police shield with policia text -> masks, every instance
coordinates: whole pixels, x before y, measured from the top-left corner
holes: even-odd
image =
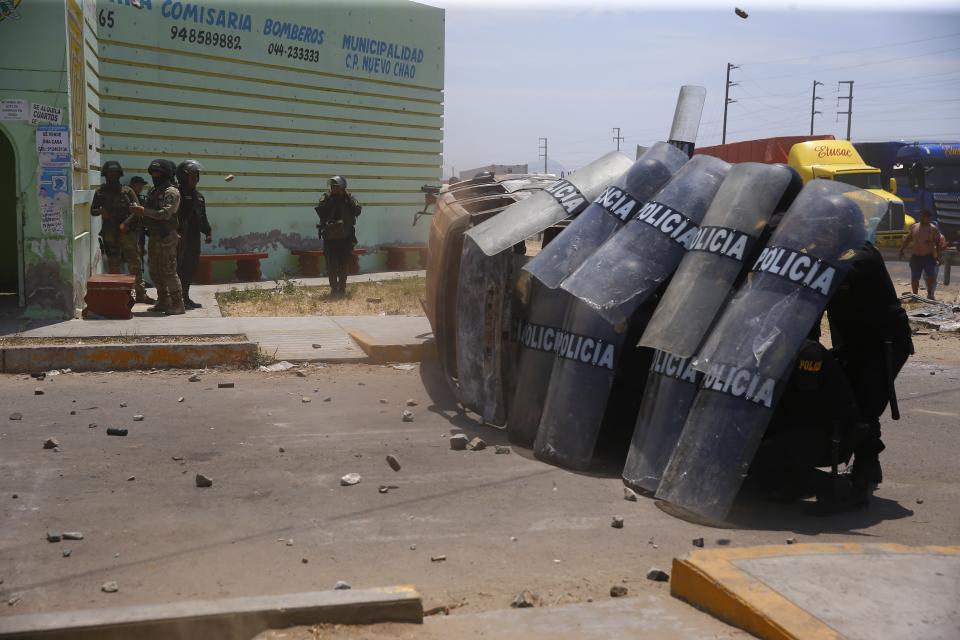
[[[111,274],[120,274],[125,263],[129,274],[135,277],[135,300],[139,303],[152,303],[157,302],[147,295],[142,275],[142,252],[138,241],[139,231],[139,222],[131,221],[131,227],[123,223],[129,215],[128,205],[140,203],[138,197],[133,188],[120,184],[120,179],[123,175],[123,169],[118,161],[106,161],[101,170],[101,174],[105,179],[105,183],[96,190],[91,207],[91,215],[102,217],[103,221],[100,232],[103,251],[107,258],[107,272]]]
[[[329,192],[322,196],[315,210],[320,219],[318,226],[319,236],[322,241],[331,291],[331,295],[342,296],[346,294],[346,282],[352,259],[353,248],[358,242],[355,230],[356,221],[361,213],[361,207],[353,196],[348,192],[346,179],[338,175],[329,179]]]
[[[141,218],[149,235],[148,250],[148,264],[151,278],[156,286],[158,294],[158,303],[150,309],[170,315],[179,315],[185,313],[181,285],[177,272],[177,251],[179,242],[178,225],[178,213],[181,199],[179,191],[174,184],[175,166],[173,162],[163,159],[157,159],[150,163],[148,170],[153,182],[153,189],[148,193],[146,205],[130,204],[129,210],[133,217]]]

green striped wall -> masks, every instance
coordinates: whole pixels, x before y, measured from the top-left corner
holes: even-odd
[[[422,184],[440,184],[442,159],[444,11],[411,2],[346,3],[282,1],[258,3],[142,1],[140,10],[126,1],[88,0],[85,12],[90,41],[87,75],[88,121],[92,147],[89,163],[91,185],[99,182],[99,165],[112,158],[121,161],[128,176],[145,173],[146,165],[155,157],[199,160],[206,170],[200,185],[206,198],[216,241],[205,252],[267,251],[271,258],[262,265],[267,278],[296,265],[288,251],[317,245],[314,207],[330,175],[343,174],[365,211],[357,227],[361,245],[371,247],[390,242],[425,242],[427,231],[425,223],[412,227],[413,214],[423,206]],[[396,60],[373,55],[391,62],[391,74],[349,68],[366,54],[344,50],[344,35],[368,38],[424,51],[413,78],[395,76]],[[323,43],[305,43],[263,33],[267,20],[323,30]],[[173,39],[173,28],[216,33],[216,37],[240,37],[240,50]],[[182,20],[188,6],[202,8],[202,19],[212,15],[213,26]],[[249,17],[249,32],[215,24],[222,10],[225,24],[232,10],[241,24]],[[315,61],[289,58],[290,46],[304,48]],[[364,269],[377,268],[383,257],[365,258]],[[270,45],[284,46],[284,56],[269,53]]]

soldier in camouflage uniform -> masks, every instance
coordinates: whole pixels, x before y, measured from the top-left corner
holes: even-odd
[[[157,302],[147,296],[142,275],[142,254],[137,238],[138,229],[134,229],[135,235],[130,234],[131,229],[127,229],[124,220],[129,214],[128,206],[139,202],[137,195],[129,186],[121,185],[120,178],[124,175],[121,165],[115,161],[107,161],[100,172],[106,182],[96,190],[91,207],[91,215],[102,217],[103,221],[100,232],[104,252],[107,258],[107,271],[111,274],[121,274],[125,263],[129,274],[135,277],[136,302],[151,303]]]
[[[320,219],[318,226],[319,235],[322,242],[332,296],[345,296],[347,277],[353,258],[353,248],[358,242],[355,231],[356,219],[361,213],[361,207],[356,200],[347,190],[347,180],[341,176],[334,176],[329,181],[329,192],[323,195],[315,209]]]
[[[196,189],[202,170],[200,163],[194,160],[188,160],[177,165],[176,176],[181,196],[181,204],[178,216],[180,224],[179,230],[180,240],[178,251],[178,274],[182,286],[185,308],[189,310],[200,308],[203,306],[190,299],[190,287],[198,265],[201,252],[200,234],[204,235],[206,244],[212,243],[212,230],[207,217],[204,195]]]
[[[176,167],[172,161],[159,159],[152,161],[148,168],[154,185],[147,197],[147,202],[145,206],[137,204],[130,205],[129,210],[136,218],[141,218],[149,235],[148,250],[148,263],[151,277],[157,289],[159,302],[150,310],[163,312],[168,315],[179,315],[185,313],[181,284],[177,274],[177,249],[179,241],[178,226],[178,212],[180,204],[180,194],[173,181]]]

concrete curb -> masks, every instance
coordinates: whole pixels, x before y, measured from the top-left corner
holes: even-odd
[[[418,342],[405,344],[387,343],[378,340],[364,331],[356,329],[348,329],[348,334],[361,348],[373,363],[418,362],[437,358],[436,343],[431,340],[427,342]]]
[[[736,561],[780,556],[827,555],[858,555],[874,553],[901,554],[937,554],[960,555],[960,547],[911,547],[894,544],[867,544],[800,544],[787,546],[779,545],[698,551],[674,559],[671,586],[672,595],[728,623],[766,640],[843,640],[845,636],[773,589],[768,584],[735,566]]]
[[[26,373],[68,368],[77,371],[97,371],[163,368],[201,368],[220,365],[243,366],[254,362],[258,354],[257,344],[247,341],[237,342],[174,342],[127,344],[100,344],[11,346],[0,348],[0,373]]]
[[[201,638],[208,640],[250,638],[265,630],[324,623],[339,624],[368,624],[384,622],[423,623],[423,610],[421,598],[413,586],[401,586],[361,590],[344,590],[165,604],[14,616],[0,618],[0,639],[85,640],[117,640],[133,638],[140,640],[165,640],[171,638]]]

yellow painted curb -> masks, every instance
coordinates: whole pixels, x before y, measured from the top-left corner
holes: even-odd
[[[356,342],[372,361],[381,363],[392,362],[422,362],[436,357],[436,347],[433,341],[408,344],[387,344],[377,340],[364,331],[356,329],[349,329],[348,334]]]
[[[960,547],[937,546],[913,547],[895,544],[868,544],[843,543],[839,544],[816,544],[778,545],[697,551],[674,559],[670,594],[724,621],[766,640],[842,640],[844,636],[761,581],[737,567],[734,561],[773,557],[834,554],[841,555],[853,555],[877,553],[910,555],[919,554],[960,555]]]

